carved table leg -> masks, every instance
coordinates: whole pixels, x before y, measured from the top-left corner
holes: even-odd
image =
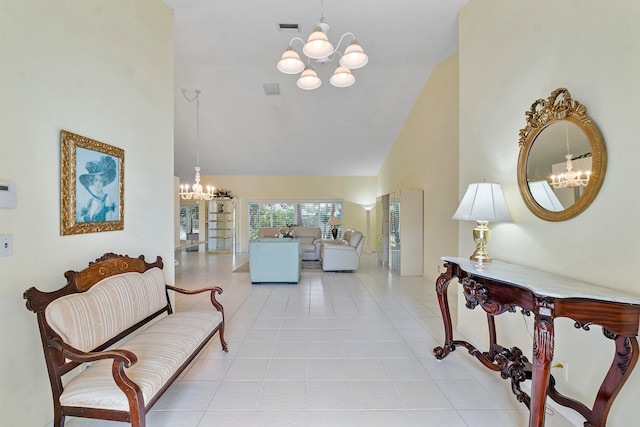
[[[626,337],[615,334],[603,328],[603,332],[607,338],[615,340],[615,356],[608,372],[597,394],[591,415],[589,418],[590,425],[594,427],[604,427],[609,412],[614,400],[633,370],[638,360],[638,344],[635,337]]]
[[[545,409],[547,390],[549,383],[550,368],[554,350],[554,334],[553,317],[554,303],[553,299],[537,299],[535,309],[536,315],[534,327],[534,335],[532,373],[530,412],[529,427],[540,427],[544,426]]]
[[[439,276],[436,282],[436,290],[444,326],[445,338],[443,347],[437,346],[433,351],[436,358],[440,360],[447,356],[450,352],[455,350],[455,345],[453,345],[453,335],[450,311],[448,301],[447,288],[453,276],[451,264],[445,263],[446,271]]]

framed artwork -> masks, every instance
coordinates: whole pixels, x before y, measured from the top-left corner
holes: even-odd
[[[98,141],[63,130],[60,132],[60,163],[61,167],[60,192],[60,231],[61,235],[79,234],[120,230],[124,229],[124,150]]]

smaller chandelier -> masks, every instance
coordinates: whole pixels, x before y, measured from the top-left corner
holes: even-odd
[[[591,172],[590,170],[584,171],[573,171],[572,154],[565,155],[566,161],[566,167],[567,171],[557,176],[552,174],[551,179],[551,185],[555,188],[561,188],[587,186],[589,182]]]
[[[355,77],[350,71],[363,67],[368,63],[368,57],[356,40],[355,35],[350,32],[343,34],[335,48],[328,39],[327,34],[331,27],[324,20],[323,14],[306,42],[302,39],[297,37],[292,39],[277,65],[278,70],[286,74],[296,74],[301,73],[297,83],[298,87],[305,90],[312,90],[321,86],[322,82],[313,68],[311,62],[323,65],[334,60],[337,53],[340,55],[339,65],[330,79],[332,85],[338,87],[347,87],[355,84]],[[303,44],[302,52],[308,58],[306,66],[293,46],[294,40]],[[338,51],[341,44],[346,37],[352,37],[351,42],[342,53]]]
[[[568,128],[565,128],[566,142],[567,153],[565,156],[566,161],[565,163],[566,171],[558,175],[551,175],[550,179],[550,183],[553,188],[584,187],[588,185],[591,173],[591,170],[581,171],[573,171],[573,154],[570,153],[570,149],[568,132]]]
[[[189,191],[189,186],[185,184],[180,185],[180,191],[179,193],[182,199],[188,200],[192,199],[197,200],[212,200],[214,196],[214,187],[207,186],[207,191],[203,193],[203,187],[200,183],[200,167],[196,165],[195,170],[195,182],[191,188],[192,191]]]
[[[214,197],[214,187],[208,185],[206,193],[203,191],[203,187],[200,183],[200,177],[199,154],[198,148],[199,136],[199,97],[201,93],[200,89],[195,89],[195,95],[193,98],[189,99],[186,94],[187,90],[182,88],[183,97],[189,102],[196,101],[196,160],[197,166],[195,166],[195,183],[191,187],[185,184],[181,184],[179,194],[182,199],[187,200],[212,200]]]

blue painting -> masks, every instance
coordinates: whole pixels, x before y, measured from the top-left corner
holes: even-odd
[[[76,222],[95,222],[116,221],[120,220],[118,205],[119,196],[118,175],[120,159],[116,157],[96,151],[78,147],[76,153],[76,173],[77,177],[76,190]]]

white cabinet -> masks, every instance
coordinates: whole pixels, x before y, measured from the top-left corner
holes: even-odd
[[[208,251],[215,253],[230,253],[234,251],[235,243],[235,199],[214,199],[209,202],[208,217]]]
[[[389,267],[389,195],[384,195],[376,198],[376,211],[377,213],[376,218],[377,244],[376,259],[378,263],[386,267]]]
[[[388,195],[380,196],[377,201],[380,205],[381,219],[378,224],[380,251],[378,256],[379,262],[388,267],[402,276],[421,276],[423,272],[423,241],[424,233],[423,220],[424,216],[423,209],[423,190],[410,189],[394,191]]]

